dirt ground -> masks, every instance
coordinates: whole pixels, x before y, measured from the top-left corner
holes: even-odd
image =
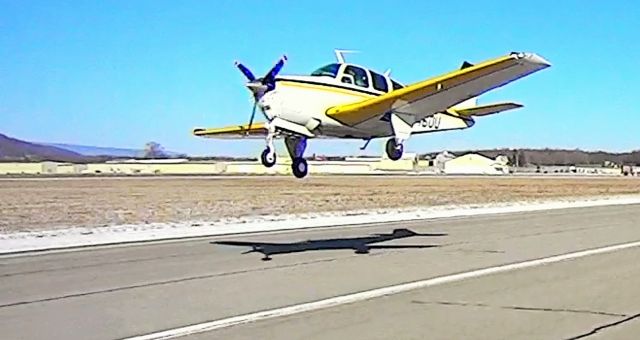
[[[170,178],[162,177],[136,178],[63,178],[41,179],[0,179],[0,232],[47,229],[75,226],[102,226],[132,223],[170,222],[201,220],[213,220],[224,217],[273,214],[439,205],[498,202],[547,198],[627,194],[640,194],[640,179],[628,178],[530,178],[508,177],[373,177],[338,176],[313,177],[302,180],[286,177],[247,177],[243,178],[203,177]]]

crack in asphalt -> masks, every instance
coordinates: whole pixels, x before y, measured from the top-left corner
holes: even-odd
[[[620,320],[594,328],[590,331],[573,337],[568,338],[565,340],[576,340],[585,338],[596,334],[605,329],[618,326],[627,322],[640,318],[640,313],[634,315],[632,315]]]
[[[36,274],[52,272],[67,271],[77,269],[82,269],[98,267],[103,266],[123,264],[136,263],[148,262],[152,261],[165,260],[167,259],[202,255],[197,253],[190,253],[186,254],[181,254],[158,256],[152,257],[148,257],[133,259],[127,259],[88,264],[80,265],[73,265],[64,267],[54,268],[49,268],[36,270],[6,273],[0,274],[0,277],[8,277],[24,275]]]
[[[203,275],[189,277],[169,280],[146,283],[142,284],[132,285],[100,290],[65,295],[39,299],[1,304],[0,308],[4,308],[43,302],[47,302],[71,298],[75,298],[106,293],[110,293],[133,289],[143,288],[192,281],[232,275],[255,272],[260,272],[268,270],[289,268],[306,265],[318,263],[332,262],[341,258],[329,258],[317,260],[262,268],[254,268],[246,270]]]
[[[479,249],[451,249],[462,253],[478,253],[497,254],[503,254],[507,252],[503,250],[497,250]]]
[[[477,307],[506,309],[511,310],[528,311],[551,312],[571,313],[588,314],[600,315],[616,317],[627,317],[627,314],[612,313],[599,311],[574,309],[560,308],[537,307],[519,306],[495,306],[487,304],[479,303],[456,302],[448,301],[428,301],[412,300],[411,303],[418,304],[446,305],[451,306]]]

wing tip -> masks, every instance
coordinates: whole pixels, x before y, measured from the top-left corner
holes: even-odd
[[[525,60],[534,64],[540,65],[543,68],[549,67],[553,65],[546,59],[539,55],[535,53],[527,52],[511,52],[510,55],[515,56],[516,59],[521,59]]]
[[[196,136],[204,135],[207,129],[198,127],[192,129],[192,134]]]

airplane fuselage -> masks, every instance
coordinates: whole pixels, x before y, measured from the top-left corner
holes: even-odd
[[[365,100],[387,93],[370,88],[366,88],[354,84],[342,83],[336,78],[328,76],[281,76],[276,79],[275,88],[261,97],[258,104],[270,121],[277,118],[305,127],[317,138],[343,138],[366,139],[393,136],[393,131],[387,119],[372,119],[353,126],[349,126],[334,119],[326,114],[327,110],[336,106]],[[426,118],[413,124],[412,133],[425,133],[441,131],[463,129],[473,126],[474,122],[472,118],[458,116],[452,113],[442,112]]]

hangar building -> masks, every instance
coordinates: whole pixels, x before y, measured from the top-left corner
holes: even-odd
[[[499,156],[495,159],[493,159],[477,154],[470,153],[447,161],[444,164],[443,172],[446,174],[485,175],[500,175],[509,174],[508,159],[504,156]]]

